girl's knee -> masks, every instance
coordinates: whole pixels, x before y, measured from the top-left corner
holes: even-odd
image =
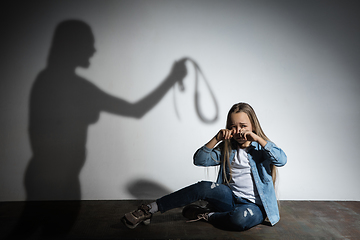
[[[232,196],[232,192],[230,188],[229,187],[222,184],[217,183],[208,181],[201,181],[196,184],[198,184],[198,188],[202,190],[206,195],[213,196],[217,196],[220,198],[223,196]]]
[[[219,184],[214,182],[208,181],[201,181],[197,182],[197,186],[198,185],[202,187],[214,189],[212,188],[219,186]]]
[[[230,215],[230,220],[232,227],[236,230],[241,231],[249,229],[259,224],[263,221],[263,217],[261,213],[261,217],[260,215],[252,209],[250,208],[242,208],[238,209],[235,209],[233,213],[231,214]]]
[[[214,182],[206,181],[200,181],[197,183],[197,187],[203,191],[209,193],[209,192],[220,191],[218,190],[222,189],[220,185],[220,184]]]

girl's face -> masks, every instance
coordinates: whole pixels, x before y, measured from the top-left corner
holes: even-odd
[[[240,133],[243,133],[248,131],[252,132],[253,130],[250,120],[247,114],[243,112],[239,112],[237,113],[232,113],[230,117],[231,121],[230,129],[233,130],[234,133],[233,138],[241,145],[245,144],[246,142],[250,142],[244,139]]]

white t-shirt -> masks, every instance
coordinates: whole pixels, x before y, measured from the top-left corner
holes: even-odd
[[[232,175],[232,179],[230,182],[230,187],[236,196],[244,198],[249,200],[254,203],[261,204],[261,203],[253,178],[251,171],[251,167],[249,161],[247,153],[247,149],[243,149],[239,148],[237,152],[231,165]]]

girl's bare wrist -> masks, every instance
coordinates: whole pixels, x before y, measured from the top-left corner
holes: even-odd
[[[260,137],[257,137],[259,138],[255,141],[264,147],[266,145],[267,141]]]

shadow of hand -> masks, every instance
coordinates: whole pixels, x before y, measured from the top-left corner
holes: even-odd
[[[180,60],[175,62],[172,67],[170,74],[170,78],[179,83],[180,89],[182,91],[185,89],[183,83],[183,79],[186,77],[187,73],[187,69],[185,64],[188,59],[186,58],[184,58]]]

